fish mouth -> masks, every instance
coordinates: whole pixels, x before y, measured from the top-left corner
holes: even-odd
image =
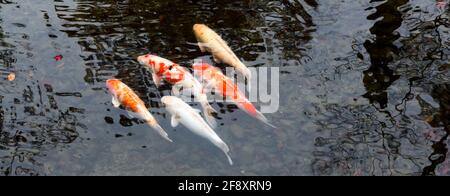
[[[116,79],[109,79],[106,81],[106,85],[108,88],[113,87],[113,83],[116,82]]]
[[[166,100],[167,98],[166,97],[162,97],[161,100],[162,105],[165,106],[166,106]]]
[[[196,30],[200,28],[201,24],[196,24],[193,26],[193,30]]]
[[[205,25],[203,24],[195,24],[193,27],[193,31],[197,34],[198,33],[202,30]]]
[[[106,84],[106,86],[109,92],[114,95],[116,94],[114,86],[111,82],[108,81]]]
[[[139,56],[138,55],[137,60],[140,64],[145,65],[147,63],[146,60],[147,58],[148,60],[151,56],[150,54],[147,54],[143,55]]]
[[[139,56],[137,60],[139,64],[144,65],[145,63]]]
[[[164,107],[166,107],[170,105],[169,102],[170,104],[171,97],[169,96],[165,96],[161,98],[161,102]]]

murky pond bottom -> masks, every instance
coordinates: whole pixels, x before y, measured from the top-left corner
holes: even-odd
[[[123,1],[45,0],[37,4],[30,0],[7,0],[0,3],[0,175],[450,175],[449,151],[450,113],[449,8],[447,0],[437,2],[433,0],[341,1],[292,0],[280,1],[211,1],[201,0],[185,1],[177,0],[161,1],[129,0]],[[265,115],[280,129],[275,130],[258,123],[231,104],[212,104],[220,112],[219,127],[215,130],[229,146],[235,165],[230,166],[219,150],[182,127],[170,128],[170,117],[161,106],[160,97],[170,93],[170,87],[156,88],[149,72],[136,61],[137,56],[148,52],[169,58],[187,67],[197,57],[210,61],[212,57],[198,49],[191,27],[196,23],[204,23],[216,29],[249,67],[280,67],[280,107],[277,112]],[[173,144],[166,142],[140,121],[129,117],[126,111],[113,107],[104,82],[111,78],[121,79],[137,92],[174,140]],[[12,82],[7,79],[12,72],[16,76]]]

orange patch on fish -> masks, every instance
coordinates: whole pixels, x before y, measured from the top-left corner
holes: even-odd
[[[173,84],[175,84],[179,82],[184,80],[185,76],[184,70],[178,65],[176,64],[172,66],[172,69],[168,70],[164,73],[164,79],[170,83]]]
[[[129,109],[134,112],[139,113],[143,105],[144,106],[145,106],[144,102],[141,100],[135,92],[119,80],[113,79],[107,81],[107,86],[114,95],[118,98],[122,105],[128,109]]]
[[[207,80],[212,81],[216,81],[216,85],[215,88],[220,92],[223,97],[230,99],[237,104],[244,110],[255,117],[258,112],[255,107],[252,103],[248,101],[244,94],[240,91],[238,86],[229,78],[222,73],[219,69],[212,66],[206,63],[198,64],[193,65],[193,68],[196,72],[200,76]]]

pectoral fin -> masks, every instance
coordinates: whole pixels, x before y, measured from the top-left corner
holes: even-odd
[[[117,98],[118,97],[113,96],[112,99],[112,103],[115,108],[116,108],[120,107],[121,103],[120,102]]]
[[[136,113],[129,111],[127,111],[129,117],[132,118],[136,118],[144,120],[143,118]]]
[[[202,112],[198,109],[193,109],[194,112],[200,113]]]
[[[203,53],[207,52],[207,48],[205,43],[198,42],[198,45],[202,53]]]
[[[213,58],[216,63],[222,63],[222,61],[214,55],[213,54]]]
[[[177,127],[178,126],[180,122],[179,123],[180,117],[177,115],[173,115],[171,121],[172,128],[173,127]]]
[[[179,96],[181,95],[181,91],[183,87],[182,85],[178,84],[177,84],[173,86],[172,89],[172,94],[175,96]]]
[[[212,106],[208,103],[203,106],[204,110],[203,112],[206,120],[207,121],[209,125],[211,125],[212,128],[216,128],[217,127],[217,123],[214,117],[214,113],[217,113]]]
[[[157,74],[153,73],[152,72],[152,77],[154,82],[157,87],[159,87],[161,84],[161,76],[160,78]]]
[[[215,88],[216,90],[216,81],[214,80],[209,81],[206,85],[205,85],[203,89],[203,93],[207,94],[205,93],[212,92]]]

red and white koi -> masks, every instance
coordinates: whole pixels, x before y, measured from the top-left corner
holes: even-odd
[[[202,84],[191,74],[189,70],[171,61],[158,56],[150,55],[144,55],[137,58],[141,64],[148,66],[152,71],[153,77],[155,81],[159,81],[158,83],[160,84],[161,79],[173,85],[172,89],[173,95],[179,95],[182,89],[186,92],[192,94],[201,105],[203,109],[204,116],[209,124],[214,127],[216,126],[216,122],[214,116],[215,111],[208,101],[206,93],[204,93]]]
[[[138,62],[142,65],[146,66],[151,70],[154,83],[158,88],[161,84],[161,80],[163,79],[164,73],[166,73],[172,66],[177,65],[177,64],[167,59],[157,56],[149,54],[145,55],[143,55],[138,57]]]
[[[202,63],[200,64],[194,64],[193,67],[195,73],[194,75],[199,78],[204,84],[208,84],[204,86],[214,89],[217,93],[223,97],[232,101],[241,109],[247,113],[251,116],[257,119],[274,128],[276,128],[274,125],[270,124],[267,118],[259,111],[255,107],[245,96],[245,94],[241,92],[237,85],[229,78],[223,74],[221,70],[213,66],[206,63]]]
[[[135,116],[142,119],[165,139],[171,142],[173,142],[168,136],[168,135],[164,130],[158,123],[156,120],[146,107],[144,103],[133,90],[119,80],[115,79],[107,80],[106,85],[108,89],[112,95],[112,102],[115,107],[124,106],[128,110]]]

